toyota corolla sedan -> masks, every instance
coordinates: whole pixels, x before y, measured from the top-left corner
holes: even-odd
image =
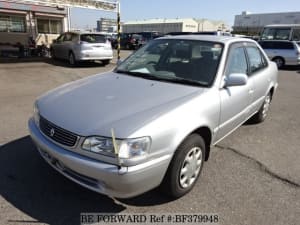
[[[277,87],[277,68],[275,63],[271,62],[254,40],[220,36],[187,35],[158,38],[150,42],[123,61],[113,71],[93,76],[66,84],[39,97],[34,104],[34,115],[29,120],[29,132],[41,156],[56,170],[73,181],[91,190],[114,197],[125,198],[133,197],[160,186],[162,191],[174,198],[181,197],[192,189],[199,177],[205,161],[209,159],[210,148],[232,132],[249,119],[256,122],[264,121],[268,113],[270,104]]]

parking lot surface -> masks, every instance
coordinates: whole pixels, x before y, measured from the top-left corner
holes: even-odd
[[[96,63],[83,64],[74,68],[61,61],[53,61],[47,59],[27,62],[9,61],[0,64],[0,146],[0,203],[0,224],[79,224],[79,216],[81,212],[142,213],[215,213],[219,215],[220,220],[219,224],[266,224],[298,225],[300,220],[300,116],[300,68],[285,68],[279,72],[279,87],[271,106],[271,111],[265,122],[259,125],[247,124],[238,129],[212,149],[210,159],[204,166],[203,172],[194,189],[187,195],[175,201],[171,201],[155,190],[135,198],[124,200],[110,198],[85,189],[68,180],[56,172],[45,163],[38,154],[28,135],[27,122],[32,113],[32,106],[36,97],[49,90],[65,83],[98,73],[114,69],[115,63],[104,67]],[[130,52],[123,52],[124,56]]]

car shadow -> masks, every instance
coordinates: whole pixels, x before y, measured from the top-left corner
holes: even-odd
[[[297,71],[299,74],[300,70],[299,72],[300,66],[298,65],[293,65],[295,66],[289,65],[291,66],[285,66],[279,70],[284,71]]]
[[[108,197],[88,190],[65,178],[49,166],[39,155],[29,136],[27,136],[9,143],[0,147],[0,195],[9,203],[22,212],[33,218],[33,221],[29,220],[18,220],[15,218],[23,218],[17,216],[6,219],[6,224],[13,223],[20,223],[24,224],[40,222],[50,224],[79,224],[80,212],[117,213],[123,211],[127,207],[118,203],[113,199]]]
[[[132,206],[139,206],[141,207],[158,205],[162,204],[169,203],[172,201],[175,201],[175,199],[172,199],[164,195],[160,192],[159,188],[156,188],[139,196],[128,199],[118,199],[118,201],[124,204]]]
[[[51,65],[62,67],[71,68],[76,68],[95,67],[106,67],[99,61],[92,62],[94,61],[88,62],[90,61],[82,62],[78,63],[74,66],[69,65],[68,61],[64,60],[48,58],[49,57],[26,57],[22,58],[0,58],[0,64],[2,63],[6,63],[10,64],[10,63],[14,64],[19,63],[23,63],[42,62],[47,63]],[[114,64],[113,62],[110,63]]]

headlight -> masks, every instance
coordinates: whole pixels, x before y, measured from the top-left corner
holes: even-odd
[[[120,139],[116,140],[119,150],[119,155],[118,153],[119,158],[126,159],[144,155],[147,154],[150,147],[151,141],[150,137],[144,137],[140,138],[119,140]],[[85,150],[101,154],[108,154],[111,156],[115,156],[115,152],[112,139],[111,138],[99,137],[95,137],[90,137],[86,138],[81,147]]]
[[[113,143],[111,138],[99,137],[89,137],[87,138],[86,138],[82,146],[83,149],[89,151],[97,153],[107,153],[113,155],[114,155],[114,150]],[[119,141],[116,142],[119,144]]]
[[[140,138],[132,139],[127,139],[123,141],[119,147],[119,157],[122,158],[126,159],[144,155],[148,153],[150,147],[151,141],[152,140],[148,137],[144,137]]]
[[[39,127],[40,116],[38,107],[36,102],[34,103],[33,112],[33,117],[36,125]]]

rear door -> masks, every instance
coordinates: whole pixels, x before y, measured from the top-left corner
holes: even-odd
[[[286,42],[280,42],[278,48],[279,48],[281,53],[284,57],[286,65],[287,64],[296,64],[297,62],[297,53],[293,42],[288,41]]]
[[[62,51],[62,55],[64,59],[68,59],[69,58],[69,54],[72,49],[72,44],[73,44],[72,40],[73,34],[71,33],[66,33],[64,37],[63,43],[61,47]]]
[[[250,77],[248,80],[246,85],[238,86],[225,87],[220,90],[221,111],[219,127],[217,139],[221,139],[245,121],[249,117],[250,113],[251,104],[253,100],[253,79]],[[245,49],[243,43],[238,43],[231,45],[229,51],[225,69],[224,78],[231,74],[237,73],[248,74],[248,64]]]
[[[63,58],[62,51],[63,41],[65,37],[65,34],[61,34],[56,40],[56,42],[52,44],[52,48],[54,52],[55,57],[59,58]]]
[[[253,90],[252,96],[252,100],[250,113],[252,114],[258,110],[262,104],[269,86],[270,82],[270,76],[267,69],[268,65],[267,61],[265,57],[262,53],[260,49],[253,43],[247,43],[245,46],[246,51],[249,65],[249,69],[248,74],[249,78],[253,83],[252,91]]]

